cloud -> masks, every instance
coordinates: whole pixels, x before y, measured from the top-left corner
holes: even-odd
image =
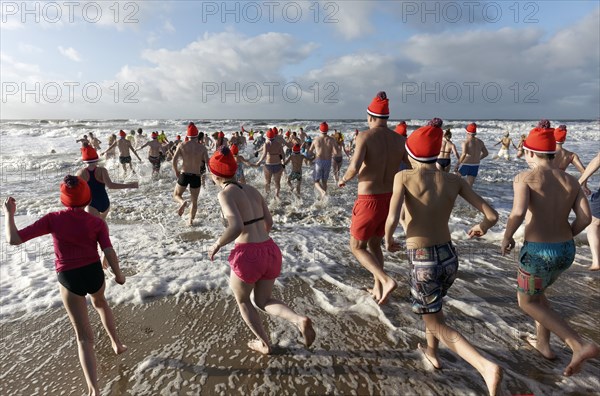
[[[58,46],[58,49],[61,54],[67,58],[73,61],[77,62],[81,62],[82,60],[79,54],[75,49],[71,47],[65,48],[61,46]]]
[[[18,42],[18,48],[19,52],[27,54],[40,54],[44,52],[45,51],[41,48],[34,45],[29,44],[20,42],[19,44]]]
[[[175,28],[170,21],[171,20],[166,20],[163,26],[163,29],[168,32],[172,33],[176,32],[176,30]]]

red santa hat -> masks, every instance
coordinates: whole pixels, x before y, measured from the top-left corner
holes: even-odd
[[[389,101],[385,92],[380,90],[372,101],[367,110],[368,114],[374,117],[386,119],[389,118]]]
[[[225,136],[225,135],[221,130],[218,134],[218,138],[224,138]]]
[[[236,144],[232,144],[234,145],[231,145],[230,149],[233,155],[237,155],[239,152],[239,148]]]
[[[441,150],[443,135],[441,119],[435,118],[429,122],[427,126],[422,127],[411,133],[410,137],[408,137],[405,145],[408,153],[412,158],[420,162],[429,163],[435,162]]]
[[[477,127],[476,123],[471,123],[467,125],[465,129],[466,129],[467,133],[472,134],[476,134],[477,132]]]
[[[194,123],[192,122],[191,121],[188,125],[187,130],[187,136],[191,138],[194,138],[198,136],[198,130]]]
[[[213,154],[209,161],[209,167],[211,172],[216,176],[226,178],[232,178],[235,174],[238,166],[233,155],[231,150],[227,147],[223,146]]]
[[[158,137],[158,133],[156,132],[152,132],[151,134],[151,138],[153,139],[157,139]]]
[[[292,152],[295,153],[300,153],[301,151],[301,146],[299,144],[295,144],[292,148]]]
[[[177,141],[180,141],[181,139],[181,135],[177,135],[176,138]]]
[[[396,125],[395,132],[401,135],[406,137],[407,135],[407,126],[405,121],[401,121],[397,126]]]
[[[82,161],[85,163],[93,163],[99,161],[99,158],[97,153],[95,149],[91,146],[86,146],[81,148],[82,157]]]
[[[326,122],[322,122],[319,128],[321,133],[325,133],[328,132],[329,128],[327,123]]]
[[[554,154],[556,151],[556,140],[554,134],[554,129],[550,128],[550,122],[542,119],[536,128],[532,129],[523,144],[523,147],[527,150],[535,153],[546,154]]]
[[[273,130],[274,129],[269,129],[266,134],[268,139],[274,139],[278,133]]]
[[[564,143],[566,139],[567,131],[566,125],[560,125],[559,127],[554,130],[554,134],[555,140],[557,144],[562,144]]]
[[[91,201],[91,192],[87,182],[80,177],[71,175],[66,175],[60,186],[61,195],[60,196],[61,203],[65,206],[70,207],[83,207],[88,205]]]
[[[126,132],[122,130],[120,130],[119,135],[121,138],[127,137],[126,136]]]

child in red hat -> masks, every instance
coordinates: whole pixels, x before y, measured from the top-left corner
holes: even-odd
[[[72,322],[78,346],[79,357],[88,387],[88,394],[100,394],[97,375],[96,360],[93,342],[94,336],[88,315],[86,295],[90,294],[93,305],[96,310],[111,341],[113,351],[119,355],[127,350],[118,337],[112,311],[104,296],[105,278],[97,249],[99,244],[113,271],[117,283],[124,284],[125,278],[120,269],[118,259],[110,240],[106,223],[101,219],[83,210],[91,201],[92,195],[86,182],[79,177],[67,175],[60,187],[60,200],[67,209],[47,214],[33,224],[21,230],[15,226],[16,200],[9,196],[4,203],[6,236],[8,244],[19,245],[42,235],[52,234],[56,257],[55,264],[60,291],[64,306]]]
[[[440,119],[434,119],[426,126],[418,129],[411,134],[407,140],[406,145],[413,169],[396,173],[390,207],[385,227],[385,246],[389,252],[399,251],[400,247],[394,240],[393,235],[398,224],[402,206],[411,217],[405,228],[407,254],[410,265],[410,283],[413,312],[421,316],[425,323],[427,344],[427,349],[418,345],[419,349],[435,368],[442,368],[438,352],[438,342],[440,341],[476,368],[484,378],[490,395],[494,395],[501,379],[501,370],[499,366],[484,357],[459,333],[445,323],[442,307],[443,298],[457,276],[458,264],[457,252],[452,243],[448,222],[458,194],[484,215],[484,220],[469,230],[468,234],[470,238],[484,235],[497,221],[497,212],[474,191],[466,181],[456,175],[437,170],[436,163],[442,144],[443,133]]]
[[[573,164],[578,170],[582,175],[584,173],[585,167],[576,153],[570,151],[563,148],[566,140],[567,133],[567,129],[566,125],[560,125],[554,131],[555,140],[557,145],[554,162],[560,170],[566,170],[570,164]]]
[[[271,354],[271,343],[250,296],[254,293],[254,304],[262,310],[285,319],[298,327],[302,334],[307,347],[313,343],[316,334],[308,317],[299,315],[281,301],[273,298],[271,292],[275,282],[281,271],[282,255],[279,248],[269,235],[273,221],[267,205],[261,194],[253,186],[240,184],[234,180],[237,164],[229,148],[222,147],[210,158],[209,165],[213,180],[221,190],[218,197],[224,219],[227,223],[227,227],[223,233],[209,249],[209,256],[212,261],[217,253],[223,246],[235,241],[235,247],[231,252],[228,260],[231,268],[230,283],[243,319],[258,339],[249,342],[247,347],[264,354]]]
[[[466,126],[467,138],[462,144],[462,152],[455,167],[455,172],[459,172],[462,176],[466,178],[470,186],[473,186],[475,180],[478,175],[481,160],[488,156],[488,151],[483,141],[477,138],[477,126],[475,123],[471,123]]]
[[[300,191],[302,179],[302,167],[303,163],[310,165],[311,161],[302,154],[300,144],[295,144],[292,148],[292,153],[287,159],[284,164],[292,163],[292,168],[290,173],[288,176],[287,181],[288,185],[293,192],[294,188],[291,182],[295,182],[295,192],[298,197],[302,196]]]
[[[525,158],[531,170],[522,172],[515,177],[513,185],[514,193],[513,207],[507,223],[501,247],[503,256],[515,247],[513,236],[521,224],[526,221],[523,245],[519,255],[519,266],[517,276],[517,298],[519,307],[536,321],[536,338],[528,337],[527,341],[548,360],[556,357],[550,346],[550,334],[554,333],[567,343],[573,353],[572,360],[562,373],[566,376],[570,376],[578,372],[585,361],[600,355],[600,348],[595,344],[584,340],[566,321],[563,315],[553,309],[545,294],[546,289],[557,280],[560,275],[572,265],[576,250],[573,238],[587,227],[591,220],[590,207],[578,180],[558,168],[554,161],[556,146],[554,131],[547,120],[542,120],[536,128],[532,129],[524,143]],[[572,210],[576,218],[570,223],[569,216]]]

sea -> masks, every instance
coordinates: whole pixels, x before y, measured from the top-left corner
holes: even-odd
[[[466,233],[482,216],[459,198],[448,224],[460,257],[460,273],[444,302],[448,320],[477,346],[486,347],[487,354],[506,368],[510,378],[528,389],[509,388],[513,394],[598,394],[600,365],[597,361],[587,365],[579,376],[563,380],[559,372],[568,363],[569,351],[559,339],[552,339],[561,361],[555,366],[534,356],[522,343],[522,335],[533,331],[532,321],[522,314],[516,303],[515,276],[518,249],[507,257],[500,257],[500,244],[513,199],[512,182],[516,174],[528,168],[524,160],[515,158],[516,150],[511,147],[509,160],[493,158],[500,146],[494,146],[508,131],[515,144],[537,124],[537,120],[477,120],[479,137],[486,145],[491,155],[483,160],[474,189],[499,212],[498,224],[479,240],[469,240]],[[282,250],[284,266],[276,288],[301,283],[304,295],[291,295],[311,305],[295,304],[299,310],[306,308],[319,313],[318,333],[335,338],[336,323],[355,316],[356,343],[338,346],[345,353],[370,353],[360,349],[360,340],[371,336],[357,324],[362,321],[375,322],[384,327],[389,349],[413,349],[417,340],[424,342],[422,323],[411,311],[408,296],[408,265],[404,253],[385,253],[386,269],[400,284],[383,310],[363,290],[371,285],[371,278],[348,250],[351,211],[356,194],[356,180],[339,189],[330,178],[328,198],[320,200],[312,186],[310,169],[305,167],[301,197],[293,196],[283,178],[281,198],[266,197],[275,222],[271,235]],[[217,197],[218,189],[209,179],[201,189],[198,213],[193,227],[175,213],[177,206],[171,197],[176,180],[169,163],[164,163],[158,177],[153,177],[145,149],[140,152],[141,163],[133,156],[135,174],[125,175],[115,159],[101,161],[114,182],[139,181],[139,189],[108,190],[111,206],[108,223],[113,244],[128,279],[124,287],[109,283],[105,293],[111,306],[143,307],[160,299],[171,301],[218,292],[229,298],[227,257],[234,244],[228,245],[212,263],[205,252],[223,230]],[[64,176],[82,168],[78,139],[91,132],[102,141],[104,151],[110,134],[142,128],[146,137],[153,131],[164,130],[169,139],[185,134],[187,123],[193,121],[201,131],[210,134],[222,130],[227,136],[241,129],[266,130],[272,126],[294,131],[301,127],[315,137],[321,120],[189,120],[114,119],[108,120],[0,120],[0,198],[14,197],[17,203],[16,224],[21,229],[49,212],[60,210],[59,185]],[[0,326],[33,320],[63,307],[57,286],[51,236],[43,236],[19,246],[9,246],[3,239],[0,245]],[[584,337],[600,344],[599,275],[587,271],[591,258],[585,231],[575,238],[578,249],[574,266],[562,276],[549,296]],[[410,387],[378,387],[378,375],[390,374],[383,369],[355,381],[367,383],[353,390],[351,383],[344,388],[316,388],[327,394],[480,394],[485,390],[476,371],[458,357],[450,360],[452,388],[415,384],[405,375]],[[566,123],[568,132],[565,148],[578,154],[585,165],[600,151],[600,120],[550,120],[553,127]],[[182,378],[156,375],[156,352],[135,362],[130,386],[142,393],[161,394],[174,383],[183,384]],[[327,120],[331,131],[337,128],[349,142],[355,130],[367,130],[366,120]],[[451,128],[457,149],[466,137],[464,127],[473,120],[444,120],[444,129]],[[262,169],[245,167],[246,181],[264,191]],[[307,373],[325,382],[331,374],[326,367],[315,363]],[[21,387],[0,374],[4,389],[23,394],[26,384]],[[256,161],[251,142],[239,153],[251,161]],[[420,371],[411,364],[400,361],[392,365],[407,372]],[[407,120],[409,134],[428,120]],[[599,172],[589,182],[590,189],[597,190],[600,184]],[[229,394],[226,388],[215,387],[206,394]],[[55,362],[44,362],[43,371],[52,372]],[[515,235],[518,245],[522,244],[523,226]],[[305,383],[302,393],[321,394],[307,387]],[[576,176],[580,174],[572,165],[567,171]],[[5,344],[2,351],[18,353]],[[327,349],[323,339],[314,345]],[[403,238],[402,228],[397,229],[397,239]],[[295,394],[293,384],[284,393]],[[186,390],[199,391],[188,382]],[[389,120],[392,129],[399,120]],[[342,173],[349,163],[345,157]]]

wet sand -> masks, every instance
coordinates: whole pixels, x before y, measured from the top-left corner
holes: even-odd
[[[313,318],[318,338],[309,350],[302,345],[299,331],[285,321],[263,315],[268,334],[277,345],[272,356],[263,356],[248,349],[246,343],[252,339],[229,290],[213,290],[188,293],[178,299],[171,297],[146,300],[144,304],[112,304],[120,336],[129,349],[124,355],[115,357],[95,311],[89,306],[95,335],[100,385],[104,395],[249,394],[371,395],[478,395],[487,393],[484,382],[470,366],[443,346],[441,352],[444,369],[434,371],[416,351],[417,342],[424,343],[423,322],[409,311],[407,273],[394,269],[393,273],[399,284],[389,305],[379,309],[358,286],[370,284],[370,277],[354,262],[348,262],[344,271],[354,289],[330,279],[323,279],[308,283],[299,275],[290,274],[276,284],[275,295],[289,302],[292,307]],[[552,344],[559,358],[553,362],[545,360],[523,341],[524,333],[533,330],[532,321],[518,310],[514,293],[501,283],[480,285],[481,280],[471,271],[463,271],[444,302],[448,321],[484,353],[505,369],[501,394],[570,395],[598,394],[600,366],[599,360],[589,362],[578,376],[566,379],[561,373],[570,360],[570,350],[554,337]],[[0,361],[0,395],[80,395],[86,389],[71,326],[61,306],[40,314],[7,320],[0,325],[3,351]],[[599,343],[598,276],[585,271],[588,264],[581,258],[548,293],[551,300],[582,335]],[[569,296],[569,277],[590,276],[588,299],[579,302]],[[497,275],[508,277],[514,270],[505,262]],[[355,300],[353,305],[341,304],[341,299]],[[404,266],[401,255],[391,260]],[[499,265],[508,259],[493,258]],[[577,251],[584,257],[587,246]],[[486,315],[478,319],[479,309]],[[487,312],[491,307],[498,315]]]

